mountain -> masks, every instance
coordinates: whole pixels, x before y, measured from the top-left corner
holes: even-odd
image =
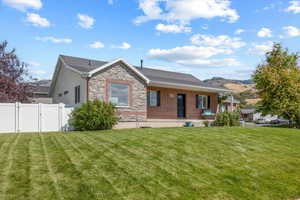
[[[206,83],[210,84],[214,86],[225,86],[225,84],[243,84],[248,85],[248,84],[250,85],[255,83],[251,80],[241,80],[227,79],[220,77],[213,77],[213,78],[205,80],[203,81]]]
[[[259,97],[256,91],[255,87],[255,83],[251,80],[241,80],[227,79],[220,77],[213,77],[213,78],[205,80],[203,81],[206,83],[216,87],[225,87],[225,88],[237,91],[239,93],[234,94],[235,98],[239,99],[243,104],[253,105],[257,103],[259,101]]]

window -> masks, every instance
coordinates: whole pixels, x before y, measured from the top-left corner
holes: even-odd
[[[148,105],[151,107],[156,107],[160,106],[160,91],[154,91],[152,90],[148,92]]]
[[[111,102],[117,106],[129,106],[129,85],[125,84],[114,83],[110,84],[110,96],[109,98],[110,102]]]
[[[200,95],[196,95],[196,108],[205,109],[209,109],[210,105],[210,96]]]
[[[76,86],[75,89],[75,104],[81,103],[80,102],[80,86]]]

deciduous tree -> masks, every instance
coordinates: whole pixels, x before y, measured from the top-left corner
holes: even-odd
[[[256,71],[253,76],[253,79],[256,84],[257,89],[261,100],[259,103],[259,109],[263,114],[267,114],[278,115],[283,117],[288,120],[297,122],[299,127],[300,121],[300,70],[298,64],[299,55],[296,53],[291,53],[286,49],[282,48],[281,44],[274,44],[272,51],[266,53],[266,61],[258,66]]]
[[[31,94],[28,82],[30,79],[27,68],[26,64],[23,62],[21,62],[15,53],[15,48],[10,51],[7,50],[7,45],[9,44],[5,41],[0,44],[0,102],[4,103],[11,102],[29,102]]]

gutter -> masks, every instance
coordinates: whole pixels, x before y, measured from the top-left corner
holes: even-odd
[[[167,82],[154,81],[150,81],[150,82],[149,86],[166,87],[177,88],[190,89],[206,91],[220,92],[224,92],[233,93],[237,91],[227,89],[215,88],[212,87],[198,86],[186,84],[178,84]]]

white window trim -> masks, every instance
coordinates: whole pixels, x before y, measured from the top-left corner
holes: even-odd
[[[201,107],[200,105],[197,106],[201,109],[207,109],[208,107],[208,96],[206,95],[198,95],[198,99],[200,97],[202,97],[202,103]],[[203,97],[207,98],[206,99],[205,103],[206,101],[206,105],[203,105],[204,104]],[[197,104],[199,103],[199,99],[196,101],[198,101]]]
[[[157,98],[158,94],[158,91],[156,90],[150,90],[149,93],[149,107],[158,107],[158,102],[157,100],[158,96]],[[156,94],[156,105],[151,105],[151,92],[155,92]]]
[[[125,83],[117,83],[111,82],[109,85],[109,102],[112,102],[110,101],[111,97],[111,92],[112,92],[111,88],[112,84],[116,84],[127,85],[128,87],[128,105],[124,106],[116,105],[114,104],[116,108],[130,108],[130,85]]]

